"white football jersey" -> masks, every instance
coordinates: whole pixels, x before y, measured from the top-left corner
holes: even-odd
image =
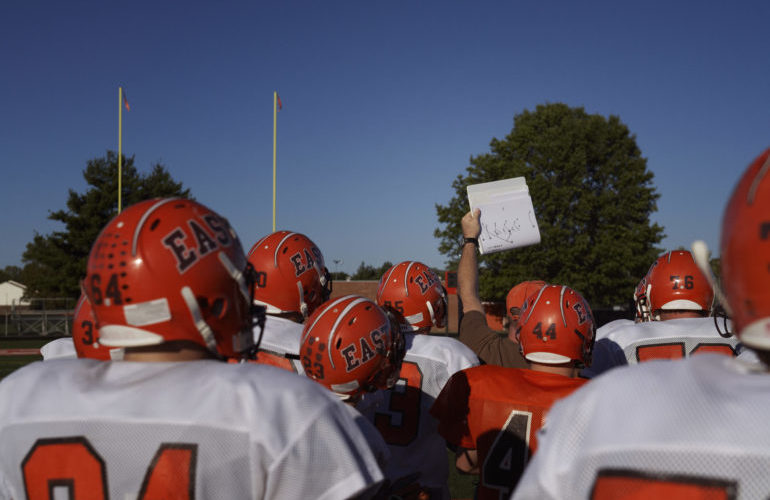
[[[392,465],[390,451],[382,436],[369,420],[364,417],[353,405],[345,403],[344,405],[355,422],[368,443],[371,450],[381,470],[387,479],[394,481],[400,478],[389,475],[388,467]]]
[[[303,328],[303,324],[297,323],[288,319],[267,314],[264,329],[258,350],[266,352],[278,357],[287,359],[286,363],[290,363],[293,367],[293,371],[300,374],[304,373],[298,357],[299,350]],[[257,342],[259,335],[259,327],[254,327],[254,341]],[[291,358],[285,358],[286,353],[294,356]]]
[[[770,373],[755,371],[755,364],[746,364],[736,358],[712,354],[704,354],[684,360],[651,362],[620,368],[594,380],[553,406],[546,419],[545,430],[539,436],[539,448],[513,495],[514,499],[624,498],[624,493],[635,493],[634,498],[706,498],[705,492],[711,492],[713,498],[750,499],[770,497],[770,433],[766,420],[770,410]]]
[[[448,474],[446,442],[438,433],[438,422],[429,413],[431,406],[451,375],[460,370],[478,365],[478,358],[469,348],[455,339],[421,334],[405,334],[407,348],[398,382],[393,389],[365,394],[357,408],[370,420],[381,433],[390,448],[393,466],[389,468],[398,478],[417,472],[421,474],[416,480],[420,485],[442,492],[443,498],[450,498],[447,486]]]
[[[72,337],[64,337],[62,338],[56,339],[41,346],[40,350],[43,360],[47,360],[63,358],[73,359],[77,357],[73,339]]]
[[[715,352],[733,356],[739,355],[743,347],[735,336],[721,337],[712,317],[704,318],[686,318],[635,323],[625,319],[623,323],[613,322],[597,330],[591,366],[581,372],[581,376],[592,377],[602,373],[614,367],[626,364],[634,364],[655,359],[678,359],[705,352]],[[728,321],[727,326],[731,327]]]
[[[179,490],[196,499],[297,499],[320,498],[335,500],[366,491],[384,479],[376,460],[348,410],[335,396],[313,382],[273,367],[250,364],[228,364],[213,360],[167,363],[107,362],[80,359],[36,362],[18,370],[0,382],[0,498],[33,498],[51,491],[51,499],[69,490],[70,498],[80,498],[84,492],[103,491],[108,498],[164,498]]]

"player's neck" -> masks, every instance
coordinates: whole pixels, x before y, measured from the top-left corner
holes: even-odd
[[[577,370],[573,363],[554,365],[545,364],[533,362],[529,362],[529,369],[535,371],[536,371],[561,375],[569,377],[575,377],[577,373]]]
[[[700,311],[680,310],[661,310],[657,312],[658,316],[658,321],[664,321],[676,319],[691,318],[701,318],[706,317],[705,313]]]
[[[126,348],[123,361],[148,362],[161,362],[190,361],[214,358],[214,355],[201,346],[190,342],[182,341],[175,341],[156,345],[148,346]]]

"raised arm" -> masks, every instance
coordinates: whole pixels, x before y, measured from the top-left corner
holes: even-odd
[[[466,313],[472,311],[478,311],[483,313],[483,309],[478,292],[478,271],[477,246],[470,242],[463,243],[461,256],[458,267],[457,280],[458,278],[458,294],[463,306],[463,311]],[[480,219],[480,210],[476,209],[466,214],[461,220],[462,232],[464,238],[472,238],[477,239],[481,232]]]

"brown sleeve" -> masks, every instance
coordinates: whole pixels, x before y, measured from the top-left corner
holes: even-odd
[[[488,327],[484,314],[478,311],[471,311],[463,315],[459,330],[459,340],[471,349],[484,363],[498,366],[514,368],[527,368],[528,365],[520,353],[518,345]]]

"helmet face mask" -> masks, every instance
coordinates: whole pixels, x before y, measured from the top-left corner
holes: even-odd
[[[125,209],[102,230],[90,253],[84,287],[97,321],[102,345],[119,347],[145,346],[176,341],[192,342],[218,356],[237,357],[249,350],[253,344],[251,294],[246,258],[237,236],[224,218],[197,202],[180,199],[155,199],[138,203]]]
[[[446,326],[448,306],[447,293],[438,276],[425,264],[415,261],[405,261],[393,266],[384,273],[379,282],[376,296],[378,305],[383,308],[392,311],[398,319],[403,333],[428,333],[433,327],[440,328]]]
[[[522,307],[522,313],[517,332],[520,348],[524,357],[529,361],[544,364],[562,364],[574,362],[590,365],[595,335],[595,324],[590,306],[580,294],[566,286],[546,285],[535,295],[529,296]]]
[[[299,354],[306,375],[338,394],[341,398],[355,400],[364,393],[392,387],[398,379],[402,361],[405,351],[404,340],[395,320],[373,302],[361,296],[348,295],[323,304],[308,319],[304,326]]]
[[[730,198],[724,213],[721,231],[721,260],[724,291],[731,311],[734,328],[742,342],[751,348],[762,351],[770,351],[770,279],[767,274],[770,266],[770,148],[758,156],[743,173]]]
[[[646,306],[652,320],[661,320],[661,311],[688,311],[699,312],[704,315],[708,315],[713,301],[714,293],[707,279],[696,265],[690,252],[686,250],[677,250],[668,252],[657,259],[646,276],[646,288],[645,292]]]
[[[255,267],[257,278],[254,300],[256,304],[265,306],[268,314],[297,313],[305,320],[320,305],[328,300],[332,290],[332,280],[320,249],[305,235],[288,231],[278,231],[265,236],[253,245],[248,254],[248,260]]]
[[[648,288],[647,281],[648,277],[646,274],[636,287],[634,294],[634,301],[636,308],[635,322],[646,322],[652,320],[652,316],[647,298]]]

